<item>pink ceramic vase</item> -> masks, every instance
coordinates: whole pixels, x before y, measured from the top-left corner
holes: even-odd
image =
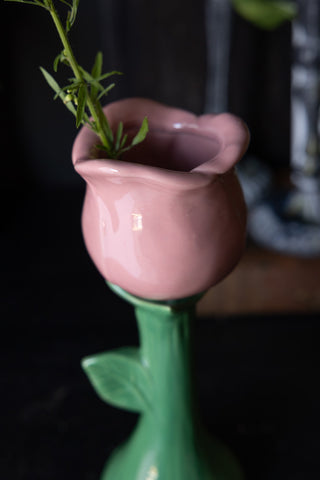
[[[242,156],[247,147],[249,137],[248,130],[241,120],[229,114],[196,116],[188,112],[145,99],[133,98],[112,103],[104,109],[113,130],[122,120],[129,137],[135,135],[144,117],[148,117],[150,130],[145,141],[124,155],[123,160],[92,158],[93,145],[98,141],[96,135],[86,127],[82,128],[75,141],[73,151],[73,162],[76,170],[87,182],[82,221],[85,244],[92,259],[104,278],[133,294],[145,298],[159,300],[183,298],[204,291],[218,282],[232,270],[241,256],[245,242],[246,210],[242,192],[233,167]]]

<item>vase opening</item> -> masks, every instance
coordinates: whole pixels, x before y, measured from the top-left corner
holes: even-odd
[[[179,130],[170,131],[150,129],[145,140],[123,155],[122,160],[129,162],[134,163],[183,172],[187,172],[206,162],[217,155],[221,148],[221,140],[217,137],[200,135],[194,132]],[[136,133],[136,129],[130,129],[127,133],[130,142]]]

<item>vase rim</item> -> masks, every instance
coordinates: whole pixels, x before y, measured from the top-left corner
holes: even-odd
[[[116,177],[127,178],[137,181],[141,180],[161,184],[177,189],[201,188],[215,181],[218,175],[233,170],[233,167],[242,156],[247,147],[249,139],[248,129],[242,120],[230,113],[196,115],[184,110],[164,105],[152,100],[141,98],[127,98],[108,104],[104,109],[111,125],[117,125],[119,121],[123,121],[124,125],[129,129],[136,125],[146,116],[148,116],[150,135],[160,132],[170,135],[189,135],[214,141],[218,144],[218,148],[214,155],[202,163],[189,170],[183,171],[123,160],[103,158],[90,158],[90,151],[97,140],[97,135],[86,126],[81,129],[74,144],[72,157],[75,169],[89,181],[91,176],[102,175],[116,182]]]

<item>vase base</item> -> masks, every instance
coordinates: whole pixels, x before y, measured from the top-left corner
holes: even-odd
[[[152,449],[146,452],[144,456],[139,460],[135,457],[131,456],[127,448],[128,444],[116,449],[107,462],[101,476],[100,480],[244,480],[244,475],[242,469],[232,453],[223,443],[214,438],[210,440],[206,450],[206,460],[198,458],[194,459],[191,455],[183,455],[180,462],[172,461],[172,458],[168,458],[165,468],[161,467],[161,463]]]

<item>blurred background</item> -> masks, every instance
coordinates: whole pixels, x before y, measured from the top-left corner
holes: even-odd
[[[1,159],[0,192],[1,234],[1,351],[1,430],[5,445],[0,454],[0,477],[6,480],[97,479],[107,456],[132,430],[136,417],[103,404],[95,395],[80,368],[80,360],[84,355],[139,342],[132,310],[108,290],[87,254],[82,240],[80,222],[84,183],[74,171],[70,159],[73,140],[76,134],[74,119],[53,95],[38,69],[39,64],[52,72],[52,61],[61,48],[49,16],[40,8],[0,2],[1,68],[0,85]],[[249,236],[247,249],[237,269],[213,291],[209,292],[200,306],[195,338],[197,383],[201,411],[208,428],[233,448],[244,468],[248,479],[313,479],[320,469],[318,452],[319,396],[317,385],[319,358],[320,267],[318,257],[308,258],[276,252],[254,242]],[[109,101],[132,96],[147,97],[200,114],[208,110],[208,79],[212,77],[212,44],[209,40],[208,5],[204,0],[165,0],[158,2],[143,0],[82,0],[71,38],[79,63],[90,69],[97,49],[103,50],[105,70],[123,71],[109,97]],[[225,80],[227,109],[247,121],[252,138],[247,157],[259,160],[253,169],[274,185],[288,185],[290,164],[290,98],[292,58],[292,24],[288,21],[272,31],[262,30],[229,9],[228,59]],[[57,78],[65,78],[62,66]]]

